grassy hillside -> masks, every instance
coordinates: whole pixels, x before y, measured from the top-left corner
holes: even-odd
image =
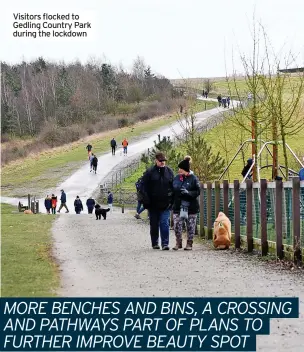
[[[59,278],[57,266],[52,257],[51,248],[51,228],[53,216],[44,214],[28,215],[21,213],[16,213],[16,207],[4,204],[1,204],[1,231],[2,235],[1,242],[1,295],[5,297],[44,297],[53,296],[59,284]]]
[[[110,151],[109,142],[114,136],[119,146],[125,136],[131,142],[142,135],[152,131],[176,121],[176,114],[170,114],[138,123],[131,127],[127,127],[90,136],[82,139],[76,142],[59,147],[50,149],[10,163],[2,168],[2,182],[1,189],[3,195],[17,197],[23,197],[30,193],[38,196],[44,194],[44,191],[54,187],[68,176],[83,163],[87,161],[87,153],[85,147],[89,141],[93,146],[93,152],[98,155]],[[187,110],[195,112],[205,110],[205,102],[198,102]],[[213,102],[207,102],[206,109],[211,109],[217,105]]]

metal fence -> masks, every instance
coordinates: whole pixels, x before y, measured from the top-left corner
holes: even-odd
[[[236,180],[232,185],[225,181],[221,184],[219,182],[202,184],[201,188],[200,205],[200,234],[208,239],[212,239],[212,234],[213,224],[219,211],[223,212],[231,219],[232,231],[236,248],[240,248],[242,242],[247,245],[248,251],[252,251],[254,245],[258,245],[264,255],[268,253],[271,248],[276,250],[277,255],[281,258],[288,252],[292,252],[292,254],[297,260],[301,259],[302,251],[304,248],[304,181],[300,182],[298,177],[294,177],[291,181],[284,182],[280,181],[270,182],[263,180],[259,183],[253,183],[250,179],[244,183],[240,183]]]

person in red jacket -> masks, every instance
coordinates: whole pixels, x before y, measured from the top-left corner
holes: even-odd
[[[127,152],[128,142],[126,138],[125,137],[122,143],[123,149],[124,156],[125,155],[127,155]]]
[[[56,197],[53,193],[51,199],[51,206],[52,214],[56,214],[57,200],[57,195]]]

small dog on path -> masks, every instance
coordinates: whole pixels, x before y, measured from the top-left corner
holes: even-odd
[[[110,208],[105,209],[103,208],[98,204],[95,205],[95,210],[96,220],[101,220],[101,215],[105,221],[107,216],[107,212],[111,211],[110,210]]]
[[[218,216],[214,223],[213,243],[215,248],[220,249],[229,249],[231,242],[231,223],[229,219],[223,212],[219,212]]]

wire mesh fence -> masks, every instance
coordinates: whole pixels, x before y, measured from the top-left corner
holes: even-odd
[[[231,222],[232,229],[232,233],[236,233],[236,228],[239,228],[240,236],[246,237],[248,233],[248,228],[247,215],[249,214],[252,221],[252,237],[257,240],[262,240],[261,235],[267,233],[267,241],[276,243],[278,235],[278,227],[281,223],[282,245],[296,247],[298,241],[301,248],[304,249],[304,182],[299,182],[297,178],[296,182],[290,181],[282,183],[282,200],[277,197],[276,182],[267,182],[265,192],[265,205],[266,229],[262,223],[261,194],[261,183],[252,183],[252,195],[248,198],[247,183],[240,183],[238,193],[235,193],[235,184],[229,184],[226,190],[224,189],[223,184],[219,185],[220,198],[218,209],[216,209],[216,185],[212,184],[209,191],[206,183],[202,186],[201,199],[201,210],[203,218],[204,231],[208,232],[210,225],[214,223],[219,211],[226,213]],[[239,214],[235,214],[235,194],[238,194],[239,208]],[[228,212],[224,211],[225,207],[224,196],[225,191],[227,192],[227,203]],[[282,215],[281,219],[277,219],[277,207],[280,207]],[[237,218],[239,223],[235,224]]]

